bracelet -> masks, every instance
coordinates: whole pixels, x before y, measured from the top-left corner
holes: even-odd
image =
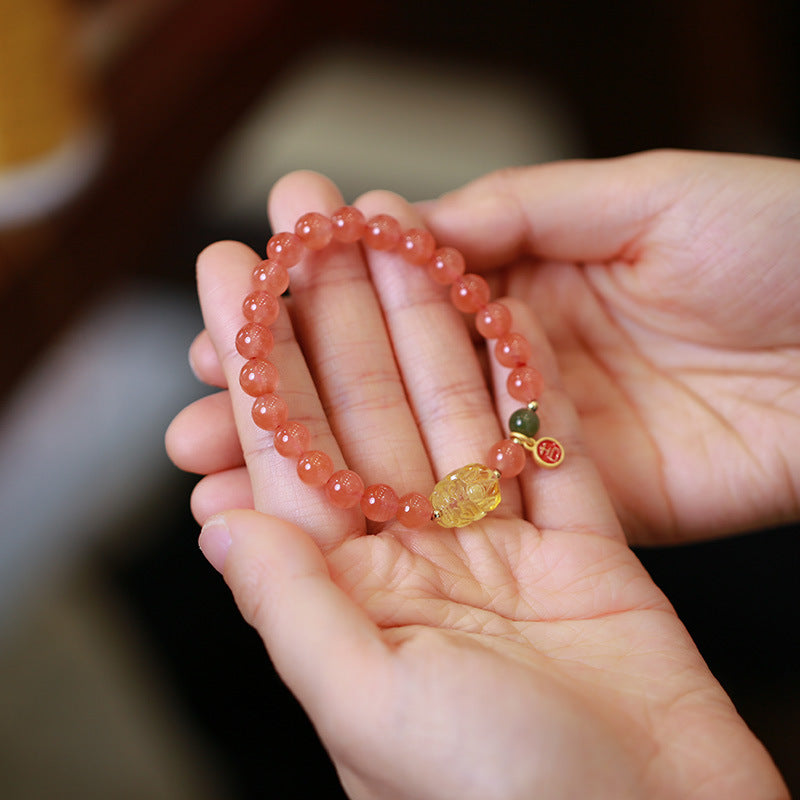
[[[247,360],[238,376],[242,390],[254,399],[251,416],[258,428],[274,432],[274,448],[280,455],[297,460],[297,474],[306,485],[323,488],[331,504],[341,509],[360,507],[367,519],[385,523],[395,518],[406,528],[419,529],[433,520],[445,528],[463,527],[484,517],[500,503],[499,479],[517,477],[524,467],[528,450],[537,464],[549,469],[559,466],[565,457],[562,445],[552,437],[535,438],[539,429],[538,398],[544,386],[540,373],[529,365],[531,346],[521,334],[512,330],[511,312],[503,303],[491,302],[489,285],[481,275],[465,273],[465,257],[453,247],[438,247],[430,231],[414,228],[403,231],[396,218],[382,213],[367,220],[359,209],[346,205],[328,217],[312,211],[299,218],[294,231],[277,233],[268,240],[266,257],[252,272],[252,290],[242,303],[246,323],[236,335],[236,350]],[[450,288],[450,300],[459,311],[474,314],[477,331],[487,340],[496,340],[494,351],[497,362],[510,369],[506,384],[510,396],[525,404],[509,417],[509,436],[495,443],[488,452],[486,464],[473,463],[452,472],[437,483],[429,497],[414,491],[401,497],[387,484],[366,485],[357,473],[348,469],[335,471],[329,454],[311,447],[309,430],[301,423],[290,419],[287,404],[277,393],[279,370],[267,359],[275,343],[270,327],[279,314],[279,297],[289,288],[289,269],[301,260],[306,250],[318,251],[332,242],[360,243],[375,250],[401,252],[408,263],[425,269],[434,281]]]

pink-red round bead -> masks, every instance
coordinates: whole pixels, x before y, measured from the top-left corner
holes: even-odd
[[[363,236],[364,245],[376,250],[383,251],[393,250],[399,244],[401,233],[400,223],[393,217],[386,214],[378,214],[367,221]]]
[[[253,397],[258,397],[275,391],[279,381],[279,374],[277,369],[271,362],[258,359],[250,359],[241,367],[239,378],[240,385],[244,392]]]
[[[507,390],[510,396],[526,404],[538,399],[544,387],[544,382],[540,373],[535,369],[529,366],[515,367],[509,374],[507,380]]]
[[[411,492],[400,498],[397,513],[396,511],[397,519],[401,524],[410,529],[418,529],[423,527],[431,521],[433,513],[433,508],[428,498],[421,494],[416,492]]]
[[[245,358],[249,359],[256,358],[266,358],[273,349],[274,339],[272,332],[268,327],[254,322],[249,322],[241,328],[237,334],[235,343],[237,351]]]
[[[359,505],[365,489],[363,481],[358,474],[351,470],[341,470],[334,473],[327,482],[325,488],[326,494],[332,505],[339,508],[348,509]]]
[[[310,486],[320,487],[326,484],[333,472],[333,463],[329,455],[323,451],[315,450],[311,450],[303,453],[298,460],[297,469],[297,474],[304,483]]]
[[[430,277],[436,282],[443,285],[450,285],[465,272],[465,261],[463,256],[457,249],[450,247],[443,247],[435,250],[434,254],[427,266],[427,270]]]
[[[243,314],[247,320],[265,325],[270,325],[277,319],[279,312],[279,303],[274,295],[265,291],[257,291],[248,294],[243,303]]]
[[[302,257],[304,249],[303,243],[296,234],[289,232],[281,232],[273,235],[269,240],[267,244],[267,257],[285,267],[289,268],[297,264]]]
[[[520,474],[525,466],[526,458],[525,452],[522,446],[510,439],[503,439],[494,444],[488,453],[487,464],[490,468],[498,470],[503,478],[513,478]]]
[[[361,510],[368,519],[378,522],[387,522],[396,516],[399,505],[399,499],[395,491],[389,486],[385,484],[376,484],[367,487],[360,501]]]
[[[274,393],[271,393],[258,397],[253,404],[252,409],[252,416],[257,426],[265,430],[275,430],[280,427],[287,421],[288,415],[288,408],[284,400]]]
[[[475,318],[476,328],[480,335],[487,339],[496,339],[506,334],[510,331],[512,320],[511,314],[508,308],[504,304],[497,302],[489,302],[482,308],[477,311]]]
[[[501,365],[508,367],[518,367],[527,365],[532,355],[531,347],[527,340],[520,334],[515,332],[511,332],[504,335],[497,340],[495,347],[495,354],[498,361]]]
[[[460,311],[467,313],[472,313],[476,312],[488,303],[490,296],[490,289],[485,279],[481,276],[474,274],[465,274],[454,281],[451,287],[450,295],[453,305]]]
[[[254,269],[252,276],[252,283],[254,288],[259,291],[265,291],[277,297],[283,294],[287,289],[289,285],[289,274],[287,268],[271,260],[267,259],[259,263]]]
[[[276,430],[274,438],[274,445],[277,452],[281,455],[288,458],[298,458],[307,450],[310,443],[310,434],[307,428],[303,424],[296,421],[288,421]]]
[[[331,216],[331,220],[333,232],[333,238],[337,241],[345,243],[350,243],[360,240],[364,234],[366,227],[366,221],[362,212],[357,208],[350,206],[345,206],[335,211]]]
[[[404,232],[400,237],[399,250],[410,263],[420,266],[427,264],[433,256],[436,246],[435,241],[431,233],[423,229],[412,228]]]
[[[295,234],[306,247],[311,250],[320,250],[326,247],[331,241],[333,237],[333,224],[331,219],[318,212],[310,212],[299,218],[295,226]]]

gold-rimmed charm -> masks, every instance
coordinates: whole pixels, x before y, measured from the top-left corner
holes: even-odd
[[[560,442],[554,438],[548,436],[537,439],[513,431],[510,435],[511,439],[521,445],[532,454],[536,463],[545,468],[550,469],[558,467],[564,461],[564,449]]]

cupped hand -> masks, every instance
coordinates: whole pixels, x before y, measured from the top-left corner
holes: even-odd
[[[494,271],[505,291],[527,304],[541,321],[556,354],[565,390],[581,416],[588,451],[599,467],[630,541],[656,543],[687,541],[798,520],[800,508],[800,163],[778,159],[676,152],[655,152],[606,161],[557,163],[491,174],[422,208],[426,222],[439,240],[462,249],[471,267]]]
[[[194,494],[195,513],[207,523],[200,544],[230,586],[245,618],[258,629],[280,674],[308,711],[352,798],[527,798],[531,797],[780,798],[787,796],[777,771],[708,670],[668,603],[631,552],[600,478],[584,448],[580,425],[543,331],[525,304],[510,300],[516,328],[528,338],[547,386],[540,399],[543,430],[564,442],[568,459],[556,470],[543,472],[530,463],[517,480],[503,482],[503,503],[492,515],[462,530],[444,530],[434,524],[414,532],[392,524],[367,530],[360,512],[333,509],[320,491],[301,484],[291,463],[274,452],[270,436],[250,420],[250,400],[235,388],[241,360],[232,347],[256,254],[232,242],[206,249],[199,261],[199,288],[207,332],[194,351],[197,371],[234,390],[200,401],[181,415],[169,433],[170,450],[175,460],[207,474]],[[422,272],[393,254],[370,252],[367,260],[356,246],[333,246],[292,269],[292,297],[275,324],[275,362],[291,418],[305,422],[316,446],[372,483],[389,482],[398,492],[429,491],[437,476],[483,457],[515,404],[501,391],[503,371],[492,365],[498,400],[495,408],[467,329],[445,296]],[[343,202],[333,186],[318,176],[299,172],[277,184],[270,205],[275,229],[288,229],[304,211],[330,212]],[[364,213],[391,212],[407,227],[418,223],[414,210],[392,195],[375,193],[360,199]],[[219,514],[234,499],[258,510]]]

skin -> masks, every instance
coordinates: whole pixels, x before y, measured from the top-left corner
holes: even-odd
[[[359,512],[333,510],[320,491],[305,487],[249,417],[250,400],[238,389],[201,400],[178,416],[167,434],[168,448],[176,464],[206,474],[192,498],[195,515],[205,524],[200,546],[228,583],[245,618],[259,630],[276,667],[314,722],[352,798],[748,798],[788,798],[780,776],[703,662],[679,619],[627,546],[619,515],[632,527],[655,523],[661,537],[673,536],[679,521],[736,495],[727,472],[717,493],[704,497],[666,479],[675,463],[699,476],[700,455],[686,459],[686,438],[703,430],[705,449],[742,458],[742,437],[721,423],[705,432],[712,394],[699,403],[700,385],[730,401],[733,415],[755,400],[731,402],[720,372],[757,395],[755,376],[770,376],[773,412],[794,437],[789,356],[793,307],[778,297],[757,327],[745,327],[732,299],[728,304],[729,337],[723,345],[722,321],[703,308],[677,339],[680,292],[647,288],[681,261],[668,247],[667,235],[678,223],[658,222],[705,186],[690,209],[705,209],[716,194],[691,171],[712,174],[715,158],[656,154],[614,162],[556,165],[497,175],[417,210],[388,193],[371,193],[358,201],[365,214],[393,213],[406,228],[426,222],[442,241],[456,244],[508,294],[516,328],[528,338],[547,387],[540,398],[542,430],[563,441],[568,459],[554,472],[528,465],[517,480],[503,482],[503,504],[494,514],[462,530],[447,531],[434,525],[412,533],[395,524],[366,528]],[[495,407],[470,335],[441,291],[399,256],[334,245],[292,269],[292,299],[274,326],[281,395],[338,467],[349,466],[369,482],[388,482],[399,491],[429,491],[437,476],[477,459],[502,435],[500,423],[518,405],[502,390],[505,371],[488,362],[498,399]],[[236,386],[241,359],[232,347],[256,254],[236,243],[217,243],[200,255],[197,280],[206,329],[191,350],[194,369],[208,383]],[[305,210],[329,213],[343,203],[335,187],[318,175],[296,172],[275,185],[269,210],[275,230],[288,230]],[[790,516],[786,472],[762,499],[761,520]],[[711,509],[690,531],[736,529],[732,511]],[[712,281],[710,266],[691,275],[702,297],[743,281]],[[681,398],[698,406],[669,462]],[[635,460],[635,470],[620,459],[594,460],[606,440]],[[648,400],[648,379],[676,389],[659,401]],[[634,286],[653,301],[637,314]],[[569,209],[584,227],[557,221]],[[609,479],[610,473],[637,477],[638,485]],[[703,372],[702,356],[725,358]],[[776,268],[790,259],[776,246]],[[762,443],[771,426],[759,416]],[[696,213],[676,217],[699,225]],[[763,238],[778,235],[773,220]]]

